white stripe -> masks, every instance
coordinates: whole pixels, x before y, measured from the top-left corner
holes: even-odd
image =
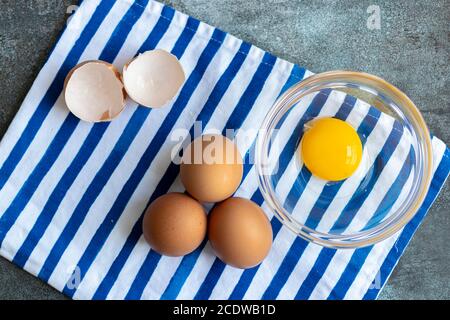
[[[124,66],[128,61],[135,56],[137,52],[147,39],[161,15],[162,6],[156,2],[150,1],[141,16],[130,28],[130,32],[123,44],[117,56],[114,61],[114,65],[122,72]],[[176,37],[176,34],[170,34],[166,33],[163,38],[165,39],[165,43],[160,43],[161,46],[167,45],[162,49],[170,50],[169,44],[173,43],[177,40],[170,37]],[[175,14],[170,25],[173,26],[175,19],[181,15]]]

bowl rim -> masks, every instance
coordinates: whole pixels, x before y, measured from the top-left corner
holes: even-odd
[[[326,247],[338,249],[343,248],[357,248],[372,245],[386,239],[399,231],[411,220],[420,208],[424,200],[431,182],[433,161],[431,137],[427,126],[419,110],[406,94],[396,87],[378,76],[362,72],[340,70],[336,70],[312,75],[291,86],[278,98],[265,116],[257,136],[255,164],[258,180],[259,189],[265,201],[270,209],[280,221],[284,225],[303,239]],[[270,175],[264,174],[264,151],[268,150],[269,141],[268,136],[274,126],[274,121],[287,111],[292,105],[294,100],[299,99],[317,90],[319,86],[348,82],[381,92],[392,100],[397,101],[396,105],[401,105],[401,112],[413,126],[413,132],[417,139],[418,148],[416,158],[416,164],[419,170],[418,178],[420,183],[416,183],[415,195],[409,197],[411,202],[407,208],[403,208],[405,203],[396,211],[405,210],[403,214],[395,216],[395,214],[378,225],[367,230],[354,233],[341,235],[321,232],[310,228],[293,219],[276,197],[270,182]]]

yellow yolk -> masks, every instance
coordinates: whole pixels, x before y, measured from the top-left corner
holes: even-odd
[[[345,179],[351,176],[356,170],[362,158],[362,143],[355,129],[350,125],[344,121],[333,118],[319,118],[308,123],[301,142],[301,156],[306,166],[312,174],[322,179],[330,181],[337,181]]]

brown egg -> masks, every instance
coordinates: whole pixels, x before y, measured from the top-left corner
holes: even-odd
[[[236,191],[240,184],[243,173],[243,160],[236,145],[232,141],[225,137],[220,135],[204,135],[194,140],[184,151],[180,169],[181,180],[189,194],[200,201],[209,202],[218,202],[228,198]]]
[[[259,264],[267,256],[272,244],[272,229],[269,221],[262,209],[256,204],[249,200],[241,198],[230,198],[219,204],[213,209],[209,217],[208,232],[208,237],[211,244],[217,255],[221,260],[230,265],[239,268],[250,268]]]
[[[207,216],[201,204],[190,197],[182,193],[169,193],[158,198],[148,207],[143,220],[143,233],[146,240],[155,251],[163,255],[172,256],[180,256],[185,255],[195,250],[201,243],[205,237],[207,226]]]

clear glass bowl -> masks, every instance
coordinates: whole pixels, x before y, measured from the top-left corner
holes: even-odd
[[[264,119],[257,141],[255,163],[258,174],[260,190],[269,208],[283,224],[304,239],[330,248],[352,248],[368,246],[385,239],[398,231],[411,220],[422,204],[430,183],[432,167],[432,152],[430,134],[418,109],[404,93],[381,78],[363,73],[344,71],[333,71],[314,75],[294,85],[279,97]],[[299,150],[302,134],[311,120],[326,116],[339,118],[348,122],[356,129],[363,144],[363,158],[357,170],[350,178],[338,182],[324,181],[314,176],[303,164]]]

